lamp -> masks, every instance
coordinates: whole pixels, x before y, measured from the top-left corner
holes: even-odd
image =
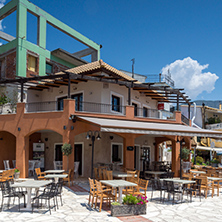
[[[110,140],[113,140],[114,137],[112,136],[110,136]]]
[[[74,130],[74,126],[72,126],[71,125],[70,130]]]
[[[21,129],[22,128],[18,127],[18,131],[21,131]]]
[[[64,125],[63,128],[65,131],[67,127]]]
[[[91,139],[92,143],[92,154],[91,169],[91,178],[93,178],[93,170],[94,154],[94,145],[95,139],[99,140],[101,139],[100,132],[98,131],[93,131],[89,130],[87,133],[86,138],[87,140]]]

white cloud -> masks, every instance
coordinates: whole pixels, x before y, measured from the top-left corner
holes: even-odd
[[[188,57],[181,60],[177,60],[174,62],[162,68],[162,72],[163,74],[167,74],[169,69],[170,71],[172,79],[175,81],[175,86],[178,88],[184,88],[187,95],[192,99],[194,99],[200,94],[204,91],[207,91],[209,94],[215,88],[214,86],[216,81],[219,77],[215,74],[210,72],[204,72],[204,70],[208,68],[209,64],[201,65],[195,60],[189,57]]]

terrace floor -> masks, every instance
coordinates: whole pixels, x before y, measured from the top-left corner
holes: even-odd
[[[222,221],[222,210],[221,206],[222,202],[222,192],[219,197],[215,195],[212,199],[210,193],[207,199],[202,198],[201,203],[198,198],[193,198],[193,202],[189,203],[184,195],[185,203],[172,205],[170,201],[163,204],[159,202],[159,192],[154,192],[154,199],[147,204],[147,215],[144,215],[132,217],[111,217],[110,212],[105,206],[100,214],[96,209],[91,209],[88,205],[88,191],[89,187],[87,181],[80,180],[75,182],[71,188],[64,187],[63,192],[63,206],[61,206],[59,201],[59,209],[55,211],[52,208],[52,214],[50,215],[49,211],[45,208],[33,213],[27,212],[18,212],[18,207],[11,204],[9,211],[7,208],[7,200],[5,200],[4,208],[3,212],[0,212],[0,221],[16,221],[14,222],[27,221],[39,222],[46,221],[48,222],[53,221],[93,221],[97,222],[110,221],[126,221],[130,222],[135,221],[155,221],[184,222],[193,221],[197,222],[201,221],[212,221],[216,222]],[[148,191],[148,198],[150,201],[151,191]]]

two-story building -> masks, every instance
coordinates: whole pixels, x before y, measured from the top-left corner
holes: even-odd
[[[91,171],[92,156],[94,163],[102,162],[107,163],[118,162],[126,168],[144,170],[144,155],[147,167],[153,161],[159,160],[159,144],[165,141],[171,140],[172,146],[172,169],[178,177],[180,166],[179,155],[181,147],[182,138],[189,149],[191,145],[190,138],[196,136],[221,137],[222,133],[190,127],[190,118],[181,117],[179,109],[179,103],[187,103],[190,110],[190,101],[181,90],[164,84],[142,83],[135,79],[100,60],[100,46],[59,21],[27,0],[12,0],[0,10],[0,20],[16,10],[17,14],[17,33],[16,37],[9,36],[5,33],[0,33],[0,38],[7,39],[8,43],[0,46],[0,57],[5,63],[4,74],[0,81],[2,87],[15,86],[18,93],[19,101],[15,104],[7,103],[8,111],[0,114],[0,167],[3,168],[3,159],[16,160],[16,165],[21,171],[21,176],[28,177],[28,161],[41,156],[45,169],[53,169],[53,160],[63,160],[63,167],[67,170],[67,156],[62,156],[61,147],[63,143],[71,143],[74,152],[68,157],[69,168],[74,167],[74,161],[80,161],[80,175],[89,176]],[[46,24],[50,24],[87,46],[88,48],[73,54],[60,49],[50,53],[45,47],[46,37]],[[38,20],[38,44],[36,45],[26,40],[26,15],[30,11]],[[177,103],[177,111],[163,116],[158,109],[158,103]],[[14,66],[10,67],[8,56],[12,50],[14,54]],[[92,60],[91,64],[85,61],[81,57],[91,54]],[[41,153],[35,152],[33,144],[44,144],[43,148],[39,145]],[[96,141],[92,140],[94,134]]]

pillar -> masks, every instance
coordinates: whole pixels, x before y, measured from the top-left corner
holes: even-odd
[[[172,140],[172,171],[175,172],[174,176],[177,177],[179,177],[180,173],[179,174],[180,168],[180,156],[179,158],[180,150],[180,143],[176,142],[176,137],[175,140]]]
[[[21,178],[25,178],[28,177],[29,159],[29,137],[24,137],[23,135],[19,134],[16,138],[16,166],[20,171],[20,176]]]

